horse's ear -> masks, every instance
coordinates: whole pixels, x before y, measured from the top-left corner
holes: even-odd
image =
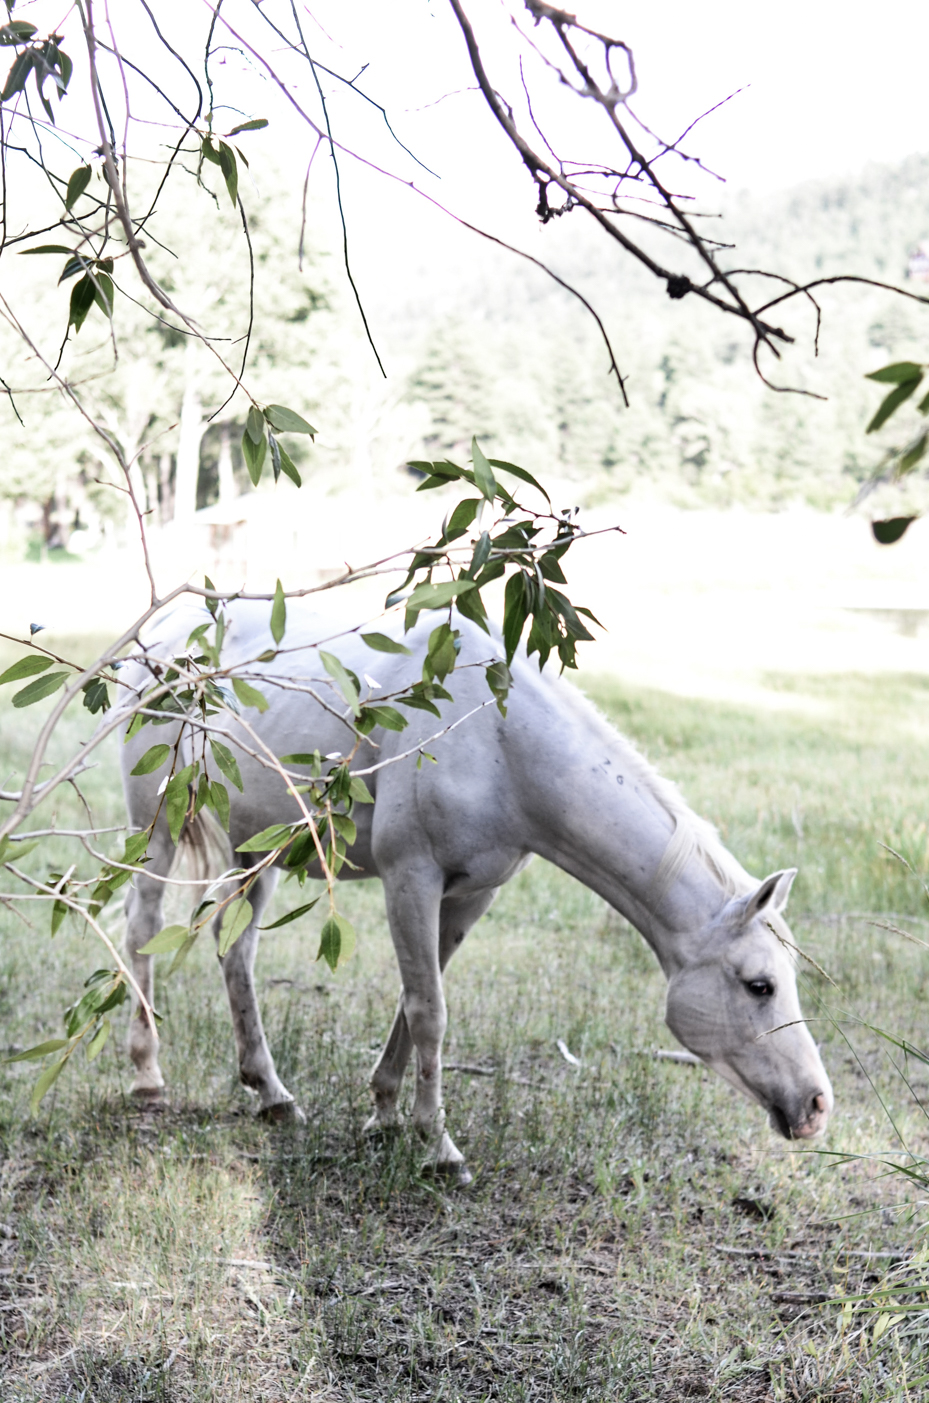
[[[757,916],[767,911],[781,912],[786,906],[792,884],[797,874],[798,869],[792,868],[776,872],[764,879],[754,893],[744,899],[743,920],[747,924]]]

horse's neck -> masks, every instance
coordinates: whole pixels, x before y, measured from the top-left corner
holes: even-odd
[[[727,894],[698,851],[692,850],[667,882],[662,880],[662,861],[675,832],[676,821],[647,781],[640,758],[605,726],[587,731],[581,719],[567,711],[560,726],[533,727],[528,795],[535,850],[592,889],[628,919],[648,940],[666,969],[672,967],[689,935],[701,929],[719,911]]]

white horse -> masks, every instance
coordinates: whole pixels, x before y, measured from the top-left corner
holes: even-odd
[[[466,1183],[468,1171],[444,1124],[441,1053],[447,1020],[441,972],[499,889],[538,854],[580,880],[629,920],[654,949],[668,980],[666,1022],[682,1044],[768,1111],[773,1126],[787,1138],[808,1138],[823,1130],[833,1105],[831,1085],[799,1008],[791,936],[782,915],[795,870],[776,872],[760,883],[750,877],[680,797],[574,688],[517,656],[506,719],[490,704],[428,747],[439,761],[417,768],[415,755],[379,769],[368,780],[375,804],[355,806],[358,831],[343,877],[381,877],[402,986],[396,1018],[371,1078],[374,1106],[370,1129],[397,1123],[399,1088],[410,1054],[417,1052],[413,1118],[438,1169]],[[283,655],[267,664],[252,661],[273,644],[267,631],[268,607],[239,601],[227,607],[230,624],[222,660],[255,674],[271,705],[263,715],[250,708],[242,717],[276,756],[319,749],[324,755],[352,750],[351,712],[324,672],[313,645],[331,634],[322,621],[290,603]],[[254,918],[222,961],[243,1082],[257,1092],[263,1113],[300,1114],[276,1072],[263,1029],[252,977],[260,920],[278,876],[268,868],[249,891]],[[500,644],[459,618],[463,644],[440,721],[416,710],[402,733],[376,729],[355,756],[356,770],[398,756],[489,698],[481,664],[500,655]],[[136,978],[150,1000],[153,958],[137,953],[162,927],[162,891],[176,855],[163,815],[158,815],[145,874],[135,877],[127,902],[127,944]],[[231,848],[274,823],[296,821],[301,813],[280,776],[237,749],[245,794],[231,790]],[[376,697],[398,691],[417,679],[434,615],[406,636],[414,657],[375,653],[352,634],[326,645],[358,674],[377,673]],[[175,741],[178,727],[143,728],[123,749],[124,783],[132,828],[150,825],[164,772],[133,778],[129,772],[155,740]],[[135,661],[121,675],[136,690],[152,684],[154,661],[182,653],[189,633],[207,614],[184,607],[162,617],[144,642],[148,661]],[[137,1095],[158,1096],[163,1085],[156,1034],[138,1015],[131,1020],[129,1042]],[[230,712],[210,720],[231,747],[256,744]],[[184,764],[192,752],[189,726],[180,744]],[[310,680],[327,708],[306,695]]]

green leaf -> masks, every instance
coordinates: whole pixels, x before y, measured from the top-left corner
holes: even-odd
[[[920,364],[909,362],[902,362],[889,365],[869,374],[865,378],[881,383],[888,383],[901,384],[922,377],[924,367]]]
[[[177,951],[171,964],[167,972],[167,977],[173,975],[184,963],[197,940],[201,929],[198,927],[191,930],[187,938]]]
[[[38,847],[41,840],[21,841],[8,835],[0,841],[0,863],[5,863],[14,860],[18,862]]]
[[[15,694],[12,700],[13,707],[23,708],[31,705],[43,699],[58,690],[71,675],[67,672],[57,672],[38,678],[20,691]]]
[[[232,137],[243,132],[261,129],[268,126],[268,119],[260,118],[252,119],[233,128],[226,136]]]
[[[331,822],[334,829],[351,846],[357,839],[357,827],[353,820],[344,814],[331,813]]]
[[[57,1062],[45,1068],[34,1086],[30,1103],[32,1114],[36,1114],[40,1102],[57,1079],[64,1067],[68,1057],[63,1057]]]
[[[65,917],[71,909],[67,903],[61,900],[54,900],[52,907],[52,911],[50,925],[50,932],[51,938],[55,936]],[[50,881],[49,885],[53,885]]]
[[[146,852],[150,835],[148,829],[128,837],[125,842],[123,861],[127,863],[136,863]]]
[[[237,195],[238,175],[235,155],[233,150],[226,142],[220,141],[217,164],[219,164],[233,207],[237,205]]]
[[[215,781],[210,784],[210,797],[213,808],[222,827],[228,832],[230,819],[230,804],[228,791],[222,783]]]
[[[265,438],[265,427],[262,412],[253,404],[249,409],[246,424],[246,433],[257,447]]]
[[[316,959],[324,958],[331,970],[335,971],[339,962],[348,960],[355,949],[356,937],[354,929],[350,922],[338,914],[333,914],[324,924],[321,932],[319,949]]]
[[[370,792],[364,779],[360,776],[351,776],[350,793],[351,799],[355,802],[370,804],[374,803],[374,799]]]
[[[221,772],[238,788],[240,792],[245,792],[238,764],[232,752],[227,746],[212,737],[210,743],[212,754]]]
[[[35,247],[31,249],[20,250],[20,256],[25,256],[37,254],[62,254],[73,255],[73,250],[66,246],[54,244],[48,244]]]
[[[30,49],[17,56],[12,65],[0,96],[0,102],[5,102],[16,93],[22,90],[35,61],[34,51]]]
[[[318,766],[320,762],[321,758],[318,750],[311,753],[297,752],[279,757],[283,764],[290,764],[304,766]]]
[[[403,654],[411,657],[412,652],[410,648],[382,633],[376,632],[360,634],[361,639],[369,647],[377,651],[390,654]]]
[[[302,486],[302,479],[295,465],[283,446],[278,443],[275,438],[280,464],[280,468],[294,483],[298,488]],[[273,434],[268,436],[273,439]]]
[[[871,526],[873,535],[878,542],[885,545],[892,544],[900,540],[912,522],[917,518],[913,516],[908,516],[876,521],[872,521]]]
[[[445,542],[451,542],[461,537],[473,522],[481,503],[479,498],[467,498],[457,504],[443,529],[443,538]]]
[[[237,677],[232,677],[231,680],[233,689],[238,700],[246,707],[253,707],[262,713],[268,710],[269,704],[264,695],[258,690],[242,679]]]
[[[74,326],[75,332],[79,332],[96,299],[96,290],[94,282],[90,275],[86,273],[74,286],[70,297],[68,326]]]
[[[279,432],[288,432],[302,434],[314,437],[316,433],[316,429],[300,416],[290,409],[280,405],[273,404],[267,406],[264,410],[264,416],[271,427]]]
[[[442,683],[448,674],[455,668],[460,636],[458,630],[452,630],[446,621],[431,632],[423,665],[423,676],[428,681],[437,680]]]
[[[165,811],[170,834],[173,842],[177,844],[188,808],[190,799],[188,787],[194,768],[189,765],[178,772],[169,780],[165,793]]]
[[[94,289],[94,302],[107,318],[112,317],[114,301],[114,285],[112,279],[105,273],[98,271],[93,275]]]
[[[84,193],[91,178],[92,170],[91,165],[85,165],[77,168],[71,175],[68,182],[65,204],[66,209],[70,211],[77,199]]]
[[[130,772],[131,776],[140,776],[152,773],[163,765],[171,753],[172,747],[167,744],[158,744],[151,747],[141,758]]]
[[[359,718],[358,729],[367,736],[377,725],[387,730],[402,731],[407,726],[407,720],[393,706],[381,704],[366,704],[362,708]]]
[[[868,425],[865,432],[869,434],[879,429],[916,390],[919,386],[922,379],[921,375],[917,378],[906,381],[900,384],[886,396]]]
[[[236,852],[267,852],[282,846],[290,840],[294,832],[292,824],[274,824],[263,830],[237,847]]]
[[[475,483],[486,499],[493,504],[498,490],[497,483],[489,462],[481,450],[476,437],[472,437],[472,460]]]
[[[0,29],[0,45],[6,46],[23,43],[34,35],[37,31],[35,26],[25,21],[12,21]],[[11,3],[8,9],[14,8]]]
[[[525,579],[524,574],[520,571],[511,576],[506,585],[504,600],[504,612],[503,635],[507,658],[507,664],[511,663],[519,642],[528,613]]]
[[[52,665],[53,659],[34,654],[20,659],[0,675],[0,685],[29,677],[45,670]]]
[[[485,675],[489,689],[496,699],[497,706],[502,716],[506,717],[506,708],[505,701],[512,684],[512,678],[509,668],[501,659],[488,666],[485,670]]]
[[[929,444],[929,433],[924,433],[901,457],[897,469],[898,476],[902,476],[909,472],[923,457]]]
[[[256,445],[246,429],[242,441],[242,449],[249,475],[253,485],[257,486],[260,480],[267,451],[267,441],[264,435]]]
[[[178,949],[186,940],[189,934],[189,927],[185,925],[173,924],[164,928],[143,946],[139,948],[138,953],[145,955],[153,955],[165,953]]]
[[[277,438],[269,429],[268,434],[268,442],[270,447],[273,479],[276,485],[279,479],[282,467],[281,463],[280,446]]]
[[[8,1057],[3,1060],[9,1063],[31,1060],[36,1060],[52,1052],[59,1051],[68,1045],[68,1039],[51,1039],[24,1051]]]
[[[109,1019],[104,1018],[87,1046],[87,1061],[94,1061],[103,1048],[110,1034],[111,1026]]]
[[[458,580],[437,583],[425,582],[416,587],[406,602],[407,615],[414,614],[421,610],[442,608],[447,605],[459,595],[475,588],[475,581],[458,578]]]
[[[550,505],[551,501],[549,495],[535,477],[526,470],[511,463],[502,460],[492,459],[489,461],[492,467],[509,472],[538,490]]]
[[[287,610],[286,602],[280,579],[277,579],[270,621],[270,630],[276,644],[280,644],[285,634]]]
[[[106,712],[110,707],[110,699],[107,684],[99,677],[91,680],[82,687],[83,705],[92,715],[100,711]]]
[[[250,923],[253,913],[252,905],[245,897],[237,899],[229,904],[224,913],[217,946],[218,954],[221,958],[225,956]]]
[[[312,909],[322,897],[318,896],[314,900],[291,911],[267,926],[258,928],[263,931],[272,930],[290,923],[298,919]]]
[[[351,708],[353,713],[357,717],[360,713],[358,690],[354,682],[338,658],[323,650],[319,650],[319,656],[326,670],[336,683],[343,696]]]

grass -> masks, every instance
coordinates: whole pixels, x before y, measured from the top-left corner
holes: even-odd
[[[653,1048],[672,1045],[661,1019],[663,979],[645,943],[595,896],[538,861],[510,885],[468,940],[450,969],[448,1060],[490,1073],[449,1072],[446,1090],[450,1127],[476,1175],[469,1192],[450,1193],[421,1173],[421,1155],[405,1134],[374,1144],[363,1137],[367,1075],[391,1018],[397,978],[377,883],[346,887],[343,905],[361,933],[358,955],[334,977],[313,962],[317,933],[311,919],[266,935],[258,972],[277,1067],[308,1115],[296,1132],[259,1125],[236,1077],[229,1014],[211,950],[202,941],[181,974],[159,988],[170,1105],[158,1111],[132,1105],[120,1036],[92,1067],[64,1076],[33,1119],[27,1110],[34,1066],[0,1065],[0,1395],[11,1403],[39,1400],[442,1400],[883,1400],[919,1397],[906,1383],[920,1367],[899,1345],[880,1352],[826,1300],[875,1285],[887,1260],[867,1254],[905,1252],[915,1233],[905,1187],[867,1159],[848,1161],[775,1140],[761,1113],[704,1071],[652,1059]],[[888,1026],[924,1047],[929,1039],[925,952],[867,921],[870,916],[925,933],[925,899],[881,842],[928,866],[924,795],[929,739],[925,678],[767,679],[793,698],[793,709],[759,713],[588,680],[591,695],[721,829],[729,845],[755,873],[798,864],[791,920],[798,939],[839,987],[806,966],[803,994],[836,1086],[838,1110],[823,1149],[865,1155],[899,1147],[886,1113],[917,1154],[927,1149],[924,1118],[869,1024]],[[57,1034],[61,1010],[99,959],[92,944],[67,923],[54,942],[0,909],[0,1041],[13,1049]],[[98,823],[120,821],[113,752],[84,784]],[[0,710],[0,737],[11,777],[25,758],[24,717]],[[557,1053],[559,1037],[583,1062],[579,1072]],[[58,822],[79,816],[63,798]]]

